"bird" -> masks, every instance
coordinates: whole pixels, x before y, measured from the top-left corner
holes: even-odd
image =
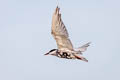
[[[53,14],[52,19],[52,24],[51,33],[54,38],[56,41],[58,49],[53,49],[48,52],[45,54],[43,55],[51,55],[56,56],[60,58],[71,59],[76,59],[81,60],[87,62],[89,61],[84,57],[82,55],[83,52],[87,50],[87,48],[90,44],[92,42],[89,42],[80,47],[76,48],[74,48],[70,39],[69,40],[69,35],[67,30],[63,22],[61,17],[60,8],[57,6]]]

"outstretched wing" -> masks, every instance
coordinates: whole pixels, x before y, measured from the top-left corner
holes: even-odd
[[[78,51],[82,52],[86,51],[88,46],[90,46],[90,43],[92,42],[89,42],[80,47],[75,50]]]
[[[73,46],[69,38],[69,36],[66,28],[61,18],[61,14],[59,12],[60,8],[58,8],[58,5],[53,15],[52,20],[52,32],[51,32],[53,36],[57,43],[58,48],[61,49],[66,48],[72,50],[73,50]]]

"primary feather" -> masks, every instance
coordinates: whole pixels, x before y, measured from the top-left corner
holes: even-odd
[[[57,7],[53,15],[52,22],[52,32],[51,32],[53,36],[57,43],[58,48],[61,49],[65,48],[66,50],[66,48],[70,50],[73,50],[73,46],[69,38],[69,36],[66,28],[61,18],[61,14],[59,12],[60,8]]]

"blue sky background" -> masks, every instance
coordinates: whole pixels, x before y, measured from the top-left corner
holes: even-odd
[[[44,56],[45,53],[54,48],[57,48],[56,43],[51,34],[51,23],[52,15],[57,4],[57,0],[1,0],[0,3],[0,80],[120,80],[120,23],[120,0],[59,0],[59,5],[61,9],[62,18],[67,28],[72,42],[75,48],[76,47],[80,46],[90,41],[92,42],[91,46],[88,49],[83,55],[90,61],[87,63],[82,61],[76,60],[70,60],[62,59],[52,56]]]

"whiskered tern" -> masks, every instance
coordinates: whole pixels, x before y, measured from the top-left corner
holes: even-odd
[[[66,28],[61,18],[61,15],[59,11],[60,11],[60,8],[57,6],[54,13],[53,12],[52,22],[52,26],[51,33],[56,41],[58,49],[53,49],[51,50],[47,53],[44,55],[51,55],[56,56],[60,58],[71,59],[76,59],[88,62],[88,60],[82,56],[82,52],[86,51],[88,46],[89,46],[90,42],[80,47],[74,49],[72,44],[69,38],[69,36]]]

